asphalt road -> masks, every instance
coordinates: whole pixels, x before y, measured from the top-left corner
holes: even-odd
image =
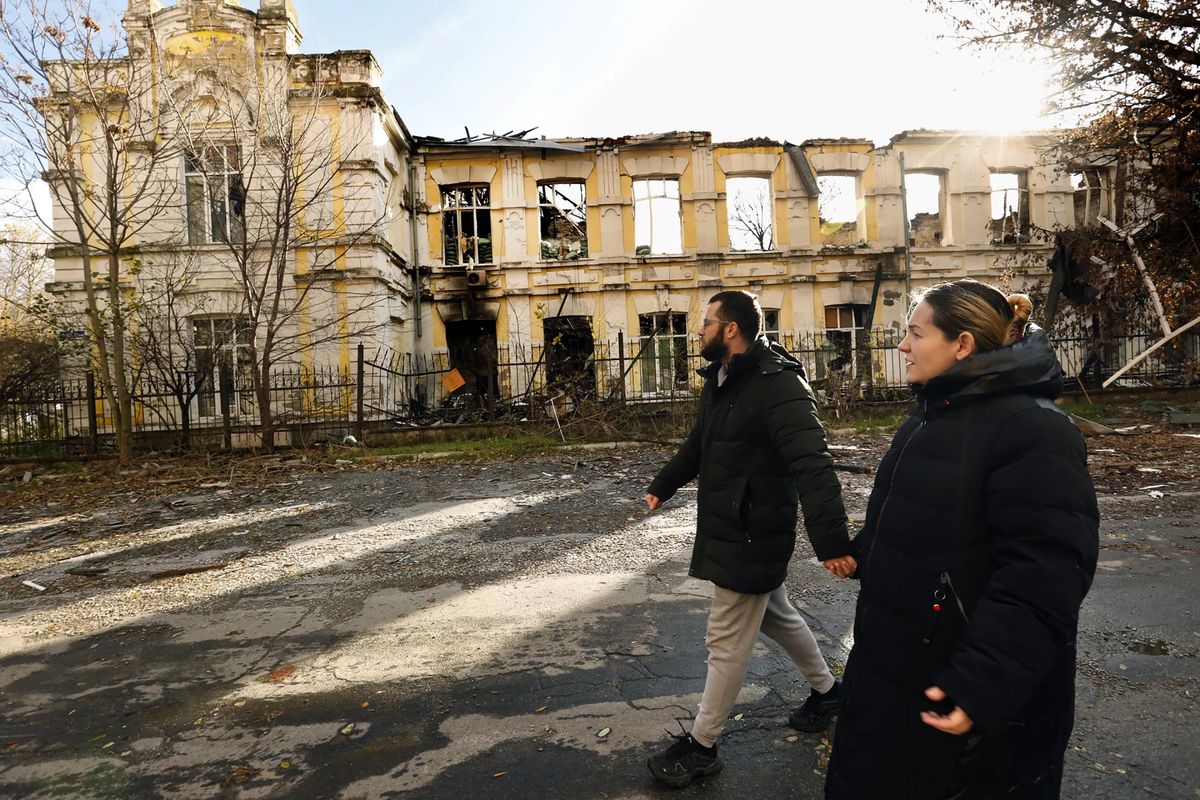
[[[655,788],[643,762],[695,709],[704,675],[703,629],[709,587],[686,576],[696,493],[684,491],[657,515],[643,512],[641,492],[667,451],[637,449],[565,453],[513,463],[418,463],[283,478],[266,488],[195,488],[156,500],[134,493],[80,514],[58,507],[0,519],[0,796],[30,798],[483,798],[819,797],[829,739],[790,731],[785,716],[809,690],[777,647],[759,643],[747,682],[720,743],[726,771],[681,791]],[[1125,490],[1104,495],[1101,566],[1083,612],[1076,730],[1068,756],[1064,798],[1200,797],[1196,573],[1200,495],[1184,486],[1160,498]],[[855,585],[830,579],[801,545],[787,585],[837,669],[846,657]],[[861,516],[871,475],[841,474],[851,516]],[[846,439],[842,456],[873,464],[886,438]]]

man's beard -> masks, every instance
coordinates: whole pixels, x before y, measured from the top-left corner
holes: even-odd
[[[717,361],[723,361],[728,355],[728,345],[723,339],[717,338],[703,346],[700,352],[701,357],[710,362]]]

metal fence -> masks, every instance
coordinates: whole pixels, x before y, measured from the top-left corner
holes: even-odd
[[[563,419],[586,407],[603,407],[609,415],[635,415],[673,405],[688,414],[703,381],[696,371],[704,365],[695,336],[655,335],[627,338],[620,334],[614,340],[564,347],[559,343],[486,345],[454,364],[449,354],[420,355],[368,352],[361,346],[350,370],[280,368],[272,373],[264,391],[271,410],[278,444],[300,445],[375,430],[487,420]],[[167,380],[139,381],[133,389],[133,431],[138,449],[223,449],[260,444],[260,400],[248,373],[207,376],[182,372]],[[54,382],[24,397],[0,398],[0,458],[12,460],[109,453],[115,449],[114,428],[102,388],[90,375],[83,379]],[[774,337],[803,364],[820,402],[896,400],[908,396],[902,355],[892,332],[826,331]],[[1077,383],[1091,390],[1158,338],[1154,333],[1100,339],[1062,336],[1053,343],[1071,388]],[[1200,335],[1190,334],[1161,349],[1121,378],[1114,388],[1195,385],[1200,377]]]

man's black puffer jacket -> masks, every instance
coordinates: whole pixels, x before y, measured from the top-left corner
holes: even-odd
[[[761,337],[745,352],[730,359],[725,382],[718,387],[719,362],[700,371],[707,378],[701,395],[697,422],[681,448],[646,490],[666,502],[682,485],[699,476],[697,532],[689,574],[731,590],[752,595],[771,592],[783,583],[795,542],[798,500],[804,509],[805,526],[818,558],[823,560],[848,554],[849,542],[840,488],[802,365],[782,348]]]
[[[862,585],[856,611],[854,644],[844,676],[845,706],[839,718],[827,781],[827,797],[836,799],[990,797],[982,787],[1023,787],[1018,797],[1056,797],[1063,755],[1073,723],[1077,614],[1093,578],[1098,554],[1098,510],[1082,438],[1070,419],[1050,402],[1062,391],[1061,371],[1043,333],[1036,329],[1017,344],[970,357],[919,388],[919,401],[896,435],[878,470],[863,529],[853,543]],[[922,693],[936,684],[975,722],[969,736],[952,736],[923,724],[918,714],[932,705]]]

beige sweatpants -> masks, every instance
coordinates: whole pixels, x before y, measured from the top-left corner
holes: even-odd
[[[782,585],[770,594],[743,594],[715,586],[707,624],[706,645],[709,654],[705,687],[691,733],[700,744],[711,747],[716,740],[743,684],[756,636],[759,632],[779,643],[796,664],[812,688],[823,693],[832,688],[834,679],[808,626],[788,598],[786,587]]]

